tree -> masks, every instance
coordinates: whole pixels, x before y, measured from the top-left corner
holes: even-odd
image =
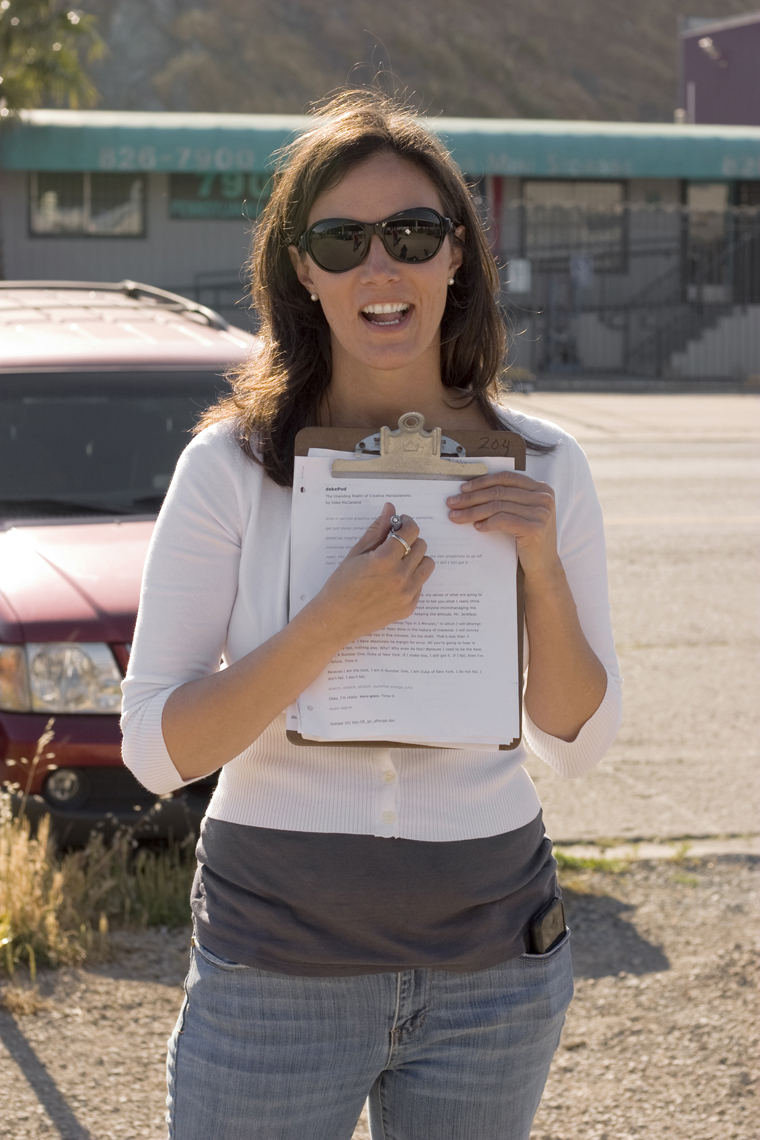
[[[68,100],[70,106],[91,105],[98,100],[98,93],[83,68],[79,54],[80,45],[85,50],[90,61],[104,55],[105,45],[95,29],[95,17],[76,10],[66,10],[61,0],[0,0],[0,123],[11,120],[22,109],[37,107],[49,100],[59,104]],[[0,278],[4,278],[2,228],[0,223]]]
[[[105,51],[105,44],[95,29],[96,17],[67,7],[61,0],[0,0],[0,116],[7,118],[22,109],[38,107],[47,101],[62,105],[65,101],[72,107],[93,105],[100,96],[85,71],[80,56],[80,50],[85,51],[87,60],[99,58]]]

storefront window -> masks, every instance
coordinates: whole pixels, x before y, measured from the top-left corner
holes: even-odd
[[[688,299],[706,302],[724,302],[730,299],[729,279],[730,275],[730,251],[727,239],[729,231],[729,184],[725,182],[711,183],[688,183],[686,190],[686,198],[688,225],[687,278]]]
[[[593,266],[593,272],[623,272],[625,268],[626,238],[625,182],[562,180],[525,180],[523,184],[523,257],[560,270],[582,258]]]
[[[30,174],[30,232],[34,236],[142,237],[145,229],[145,178],[139,174],[72,172],[40,172]]]
[[[760,302],[760,181],[742,181],[735,184],[734,241],[734,302],[744,304],[756,304]]]

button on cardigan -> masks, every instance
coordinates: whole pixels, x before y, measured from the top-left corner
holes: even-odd
[[[182,453],[155,529],[146,562],[133,649],[123,688],[123,755],[126,764],[146,787],[160,795],[185,786],[165,746],[161,726],[163,706],[175,688],[240,659],[287,625],[291,489],[279,487],[238,447],[231,424],[217,424],[201,432]],[[272,829],[381,836],[440,842],[489,837],[522,827],[535,818],[541,805],[525,766],[525,745],[506,752],[459,749],[315,747],[294,746],[286,740],[284,712],[242,753],[223,767],[207,813],[214,819]],[[575,440],[551,422],[509,412],[510,427],[530,439],[555,446],[549,453],[527,452],[527,474],[553,486],[556,495],[558,546],[585,636],[607,671],[607,689],[601,705],[571,743],[548,735],[523,716],[524,737],[531,749],[559,773],[574,778],[592,769],[614,740],[621,718],[620,680],[611,629],[602,515],[585,455]]]

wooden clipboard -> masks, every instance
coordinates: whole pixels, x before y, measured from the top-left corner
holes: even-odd
[[[523,438],[515,432],[467,429],[450,432],[444,437],[440,428],[424,431],[424,416],[411,411],[400,418],[397,431],[385,427],[367,437],[362,429],[309,427],[299,431],[295,440],[295,456],[308,456],[309,448],[323,448],[338,451],[352,451],[362,460],[335,460],[334,467],[340,467],[340,478],[372,477],[371,465],[383,478],[473,478],[485,472],[470,464],[459,464],[459,458],[491,457],[514,458],[515,470],[526,470],[526,446]],[[292,730],[286,730],[286,736],[292,744],[311,747],[377,747],[388,748],[435,747],[392,741],[313,741]],[[524,640],[524,575],[518,559],[516,581],[517,602],[518,678],[522,685]],[[522,697],[520,693],[519,706],[520,735],[510,743],[500,745],[499,750],[512,750],[520,744],[522,733]],[[371,458],[375,451],[379,452],[378,460]]]

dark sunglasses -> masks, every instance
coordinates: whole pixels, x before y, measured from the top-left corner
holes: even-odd
[[[301,252],[306,251],[323,270],[330,272],[343,272],[358,266],[367,256],[373,234],[377,234],[391,257],[406,263],[421,263],[429,260],[437,254],[446,236],[456,228],[454,223],[431,208],[421,207],[402,211],[384,220],[374,223],[365,223],[343,218],[329,218],[314,223],[298,240],[297,247]]]

